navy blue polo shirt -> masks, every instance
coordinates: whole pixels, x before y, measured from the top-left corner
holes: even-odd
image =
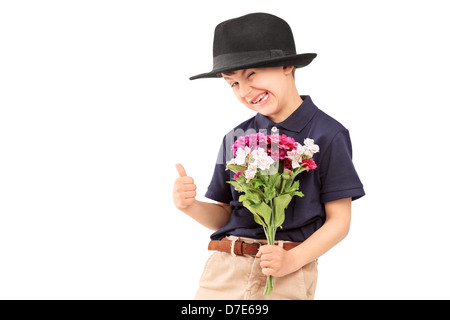
[[[221,228],[211,235],[211,239],[216,240],[228,235],[261,239],[265,239],[263,228],[255,222],[252,214],[238,200],[241,193],[237,192],[234,187],[225,181],[232,180],[234,173],[226,169],[226,162],[233,158],[232,146],[235,140],[240,136],[260,132],[271,135],[273,129],[277,129],[279,133],[291,137],[303,145],[304,138],[311,138],[320,148],[320,152],[313,155],[318,168],[314,170],[300,173],[297,177],[300,181],[300,191],[304,192],[304,197],[294,196],[285,213],[285,221],[280,229],[276,233],[276,239],[300,242],[305,240],[324,224],[326,218],[325,214],[324,203],[331,201],[350,197],[354,200],[362,197],[365,193],[352,161],[352,149],[349,131],[340,123],[319,109],[313,102],[309,96],[301,96],[303,102],[287,119],[280,123],[275,123],[268,118],[258,113],[229,132],[223,139],[212,179],[205,196],[210,199],[220,202],[230,204],[232,213],[228,222]]]

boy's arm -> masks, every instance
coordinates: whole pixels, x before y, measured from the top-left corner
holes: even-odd
[[[262,246],[257,256],[261,258],[261,265],[263,273],[267,275],[282,276],[294,272],[310,262],[316,259],[345,238],[349,231],[351,218],[351,198],[347,198],[325,203],[326,220],[323,226],[319,229],[300,245],[288,251],[285,250],[278,246]]]
[[[231,210],[230,205],[218,202],[216,203],[211,203],[194,200],[196,201],[186,209],[179,209],[204,226],[212,230],[216,231],[227,223],[231,214]]]
[[[192,177],[187,176],[184,168],[181,164],[177,164],[176,166],[179,176],[175,181],[173,192],[173,198],[175,206],[181,211],[185,213],[204,226],[215,231],[222,227],[228,221],[231,214],[231,209],[229,205],[224,203],[209,203],[195,200],[196,192],[196,186]]]

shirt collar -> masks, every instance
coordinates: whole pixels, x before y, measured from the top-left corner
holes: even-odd
[[[256,116],[256,125],[260,128],[270,128],[274,126],[283,128],[289,131],[296,132],[300,132],[307,124],[312,118],[318,109],[309,96],[305,95],[306,96],[300,96],[303,101],[301,105],[286,119],[280,123],[276,123],[271,120],[265,116],[259,113]]]

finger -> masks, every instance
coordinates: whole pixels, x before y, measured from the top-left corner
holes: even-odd
[[[257,257],[261,257],[263,254],[267,254],[271,252],[272,250],[270,245],[262,245],[259,249],[257,255]]]
[[[187,176],[186,172],[182,164],[178,163],[176,164],[176,168],[180,177],[182,177]]]
[[[263,253],[260,258],[262,262],[263,261],[272,261],[273,259],[273,254],[270,253],[268,254]]]
[[[185,199],[195,198],[196,194],[196,191],[186,191],[188,192],[183,192],[181,195],[182,198]]]
[[[266,275],[273,275],[274,273],[274,269],[270,268],[263,268],[262,271],[263,274]]]
[[[176,180],[176,182],[181,184],[186,185],[193,184],[194,182],[193,178],[188,176],[184,176],[182,177],[178,177]]]
[[[264,254],[264,247],[266,247],[266,245],[262,245],[258,250],[256,257],[259,258]]]
[[[196,191],[196,185],[192,183],[188,184],[184,184],[183,189],[185,191]]]

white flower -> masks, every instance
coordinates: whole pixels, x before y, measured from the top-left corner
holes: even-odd
[[[250,148],[246,146],[245,149],[240,148],[236,151],[235,164],[240,165],[245,165],[247,156],[249,155],[251,150]]]
[[[314,140],[309,138],[306,138],[304,141],[304,154],[310,157],[312,157],[314,153],[320,152],[319,151],[319,146],[315,144],[314,145]]]
[[[300,164],[302,159],[302,155],[304,152],[304,147],[299,144],[296,150],[290,151],[287,152],[287,158],[291,159],[292,161],[292,168],[294,169],[300,166]]]
[[[315,144],[314,145],[314,140],[308,138],[304,140],[304,147],[300,144],[298,144],[297,149],[292,151],[288,151],[287,154],[287,158],[291,159],[292,161],[292,168],[294,169],[300,166],[302,161],[302,155],[305,155],[309,157],[312,157],[314,153],[319,152],[319,146]]]
[[[257,165],[253,163],[248,166],[247,170],[245,170],[245,176],[247,180],[247,182],[248,184],[250,180],[254,178],[257,172]]]
[[[275,162],[271,157],[267,155],[266,151],[262,148],[253,151],[252,154],[254,161],[253,163],[255,163],[257,167],[263,170],[269,169],[270,165],[271,165]]]

